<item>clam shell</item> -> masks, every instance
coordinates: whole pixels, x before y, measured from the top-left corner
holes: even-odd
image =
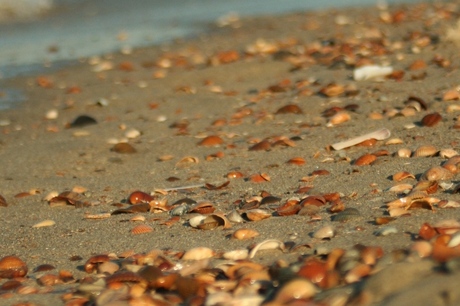
[[[252,229],[246,228],[236,230],[233,234],[232,237],[238,240],[243,240],[250,239],[256,237],[260,235],[258,231]]]
[[[348,112],[344,111],[341,111],[337,113],[330,118],[328,124],[327,122],[327,126],[331,127],[332,126],[341,124],[350,120],[351,118],[350,114]]]
[[[439,123],[442,119],[442,117],[439,113],[435,112],[434,113],[428,114],[422,118],[421,122],[423,126],[430,127],[432,127]]]
[[[385,226],[380,228],[374,232],[374,235],[379,236],[386,236],[392,234],[398,233],[398,229],[396,227],[390,226]]]
[[[258,221],[266,219],[271,217],[272,215],[272,213],[266,210],[262,209],[253,209],[246,211],[244,214],[248,220],[249,219],[251,221]]]
[[[314,296],[318,290],[313,284],[312,282],[304,278],[296,278],[291,280],[282,286],[278,291],[273,302],[274,302],[274,305],[286,305],[296,300],[301,300],[303,301],[308,300]]]
[[[249,251],[246,249],[236,249],[238,250],[234,250],[226,252],[221,256],[224,258],[230,260],[242,260],[247,258],[249,254]]]
[[[204,259],[211,258],[215,256],[215,252],[211,249],[206,247],[197,247],[189,250],[185,252],[181,259],[184,260],[200,260]]]
[[[232,210],[231,212],[227,214],[227,218],[230,219],[228,220],[234,223],[243,223],[244,221],[244,220],[241,216],[236,210]]]
[[[406,171],[400,171],[402,172],[395,173],[392,177],[393,180],[398,182],[402,180],[410,178],[415,179],[415,175],[412,174]]]
[[[99,254],[101,255],[96,255],[89,258],[86,262],[84,266],[84,270],[88,273],[92,273],[95,270],[98,265],[104,262],[106,262],[110,260],[110,258],[109,256],[104,254]]]
[[[371,154],[364,154],[355,160],[354,165],[360,166],[369,165],[376,161],[377,157],[375,155]]]
[[[458,152],[455,150],[451,148],[447,148],[445,149],[441,149],[439,152],[439,156],[443,158],[447,158],[448,159],[454,156],[458,155]]]
[[[398,184],[388,189],[388,191],[398,193],[406,193],[410,192],[413,187],[411,184]]]
[[[412,153],[410,149],[406,148],[401,148],[403,149],[399,149],[396,154],[397,154],[398,157],[407,158],[409,158],[410,157]]]
[[[392,138],[385,142],[385,145],[391,145],[402,144],[405,142],[402,139],[398,138]]]
[[[216,135],[210,135],[212,136],[208,136],[201,140],[198,144],[200,146],[207,146],[205,147],[217,146],[223,143],[224,142],[222,138]]]
[[[335,235],[335,228],[329,225],[325,225],[327,226],[324,226],[315,231],[313,235],[314,238],[323,240],[326,239],[330,239],[334,237]]]
[[[0,260],[0,278],[10,278],[23,277],[27,274],[28,270],[26,263],[22,261],[19,257],[15,256],[6,256],[1,259]]]

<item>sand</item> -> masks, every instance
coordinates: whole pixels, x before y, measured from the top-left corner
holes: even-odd
[[[71,272],[77,281],[89,275],[82,268],[87,259],[96,254],[146,253],[154,249],[180,251],[202,246],[221,252],[244,248],[267,239],[277,239],[289,245],[308,245],[293,251],[260,251],[253,260],[268,265],[283,259],[288,264],[319,253],[324,255],[337,248],[352,249],[354,245],[380,246],[386,255],[401,249],[406,255],[424,223],[434,225],[441,220],[458,219],[458,208],[427,207],[408,210],[408,215],[400,216],[386,225],[376,225],[376,217],[388,217],[387,203],[402,195],[387,190],[400,183],[415,185],[428,168],[441,165],[448,158],[439,156],[401,158],[396,153],[403,148],[414,150],[423,145],[433,145],[437,151],[444,149],[459,150],[455,89],[458,85],[458,46],[451,32],[457,28],[458,2],[435,5],[422,4],[391,7],[387,10],[373,7],[311,12],[237,20],[224,27],[212,27],[209,34],[160,46],[125,51],[84,60],[79,64],[36,76],[20,77],[4,81],[2,86],[23,90],[28,99],[17,108],[1,111],[2,194],[9,206],[0,208],[2,225],[0,257],[16,255],[26,262],[29,272],[23,283],[36,287],[41,294],[24,295],[2,289],[4,305],[27,301],[40,305],[63,304],[62,295],[75,289],[78,283],[49,287],[37,285],[36,279],[42,275],[33,268],[45,263]],[[155,194],[158,199],[166,199],[169,205],[183,198],[211,202],[217,211],[225,213],[241,208],[241,203],[265,192],[279,198],[275,203],[260,205],[274,215],[266,220],[234,223],[230,229],[200,230],[188,225],[189,213],[170,226],[161,224],[172,216],[167,213],[116,214],[101,220],[88,219],[88,214],[102,214],[128,207],[127,198],[136,190],[152,193],[162,189],[207,184],[219,185],[228,181],[228,186],[214,190],[200,187]],[[277,216],[276,209],[290,199],[338,192],[345,208],[356,208],[359,215],[341,222],[335,221],[330,202],[320,207],[314,215]],[[355,146],[339,151],[332,150],[330,145],[382,128],[390,129],[392,139],[400,139],[400,144],[388,144],[386,139],[369,146]],[[353,79],[353,69],[366,64],[392,66],[396,72],[388,78],[359,81]],[[52,192],[60,193],[74,189],[81,192],[82,205],[52,205],[44,199]],[[454,190],[457,180],[454,172],[431,197],[441,200],[459,200]],[[332,125],[324,114],[326,110],[346,110],[351,120]],[[229,239],[238,228],[255,228],[261,235],[250,240]],[[385,150],[372,165],[359,166],[354,163],[361,155]],[[426,101],[427,108],[400,112],[412,96]],[[322,240],[312,237],[316,229],[331,225],[335,231],[334,238]],[[137,151],[133,154],[114,152],[115,142],[127,142]],[[432,127],[421,123],[425,115],[438,112],[443,119]],[[72,127],[72,121],[83,115],[93,118],[97,124]],[[216,146],[203,146],[198,143],[211,134],[224,140]],[[153,232],[133,236],[131,230],[138,224],[151,225]],[[391,175],[405,170],[415,176],[396,183]],[[265,139],[272,144],[267,150],[248,150],[255,144]],[[279,108],[295,104],[302,112],[281,114]],[[55,225],[36,228],[32,226],[44,220],[53,220]],[[386,236],[376,235],[385,226],[397,232]],[[261,173],[268,180],[258,183],[250,177]],[[287,162],[296,156],[306,161],[301,165]],[[243,178],[228,178],[232,170],[241,173]],[[299,187],[312,186],[308,193],[296,193]],[[391,291],[373,302],[394,298]],[[327,170],[328,175],[312,176],[315,170]],[[144,215],[145,221],[130,221],[134,215]],[[186,157],[194,157],[196,162],[183,162]],[[444,95],[453,89],[453,99]]]

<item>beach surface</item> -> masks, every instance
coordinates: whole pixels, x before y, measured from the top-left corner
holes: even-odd
[[[371,7],[307,12],[227,21],[196,38],[82,59],[78,65],[47,73],[4,80],[2,87],[24,93],[26,101],[17,107],[0,111],[0,151],[2,163],[1,239],[0,258],[17,255],[28,268],[26,276],[17,260],[12,264],[0,260],[0,300],[3,305],[219,305],[266,304],[277,305],[310,301],[312,305],[399,305],[408,304],[453,305],[459,302],[459,206],[457,168],[459,144],[459,28],[460,1],[445,3]],[[335,144],[385,128],[391,135],[336,150]],[[234,233],[241,228],[259,233],[251,239],[236,239]],[[113,263],[122,271],[97,270],[99,261]],[[151,194],[136,197],[146,203],[133,205],[135,190]],[[153,276],[144,271],[148,265],[156,268]],[[370,66],[361,77],[357,69]],[[161,277],[173,283],[158,285]],[[13,280],[5,278],[12,273],[20,274]],[[212,216],[197,222],[201,215]],[[52,265],[51,271],[39,266]]]

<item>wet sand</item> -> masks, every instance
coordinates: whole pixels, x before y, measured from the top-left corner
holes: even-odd
[[[38,294],[22,295],[12,290],[1,290],[6,305],[26,301],[41,305],[62,303],[63,294],[75,291],[79,282],[50,287],[38,285],[36,281],[43,273],[33,272],[35,267],[46,263],[57,267],[52,273],[68,269],[77,281],[89,275],[82,269],[86,260],[96,254],[121,254],[128,251],[143,254],[155,249],[182,252],[202,245],[219,253],[248,247],[267,239],[277,239],[289,246],[307,244],[302,249],[260,251],[253,260],[268,265],[281,260],[288,264],[320,254],[324,257],[337,247],[350,251],[355,245],[380,246],[389,265],[398,262],[430,263],[439,268],[438,260],[421,260],[409,252],[424,222],[435,226],[440,220],[459,219],[458,208],[441,208],[438,203],[408,210],[409,214],[397,217],[387,225],[376,225],[376,218],[389,216],[386,204],[402,195],[387,190],[400,183],[415,185],[429,168],[443,164],[448,158],[439,156],[401,158],[397,151],[406,147],[412,151],[423,145],[432,145],[437,150],[459,148],[455,89],[458,85],[458,47],[450,34],[455,27],[460,9],[456,1],[452,4],[395,6],[388,9],[369,8],[312,12],[238,20],[195,39],[83,60],[79,65],[52,73],[8,80],[4,86],[24,90],[28,98],[20,107],[0,112],[1,126],[2,194],[9,206],[0,208],[2,225],[0,256],[16,255],[30,268],[24,283],[38,289]],[[252,197],[270,194],[279,199],[259,206],[273,215],[265,220],[234,223],[230,229],[199,230],[191,227],[188,221],[193,214],[181,215],[179,221],[169,226],[161,224],[172,216],[167,212],[153,213],[115,214],[100,220],[88,219],[88,215],[109,213],[128,206],[128,195],[137,190],[152,193],[159,199],[166,199],[169,207],[178,200],[186,198],[212,203],[218,212],[228,213],[235,209],[244,214]],[[310,195],[329,195],[337,192],[343,205],[327,203],[311,214],[280,216],[276,209],[291,199],[302,199]],[[382,128],[390,129],[391,137],[368,146],[355,146],[336,152],[330,145]],[[397,289],[378,295],[370,289],[372,298],[356,300],[361,291],[341,281],[339,288],[346,288],[345,303],[380,302],[395,305]],[[396,71],[385,79],[359,81],[353,80],[353,70],[367,64],[390,66]],[[457,201],[455,172],[429,197]],[[43,200],[52,192],[60,193],[74,189],[81,193],[76,206],[72,196],[68,204]],[[250,240],[228,239],[239,228],[253,228],[261,234]],[[311,237],[315,230],[329,225],[335,229],[335,237],[324,240]],[[358,166],[354,163],[362,154],[379,152],[373,165]],[[344,222],[335,221],[332,209],[355,208],[354,215],[343,217]],[[340,111],[349,114],[350,120],[331,125],[328,115]],[[228,181],[228,185],[221,188],[198,187],[161,193],[162,189],[207,184],[220,185]],[[425,115],[438,112],[443,119],[432,127],[421,123]],[[132,154],[114,151],[116,142],[126,142],[137,151]],[[137,224],[147,224],[154,229],[149,233],[134,235],[130,232]],[[223,143],[210,146],[198,145],[206,136],[219,136]],[[391,175],[405,170],[415,176],[396,183]],[[84,126],[74,122],[81,115],[90,116],[97,123]],[[434,279],[451,276],[457,283],[458,273],[437,274],[433,268],[428,274]],[[426,101],[427,110],[416,105],[407,110],[406,101]],[[270,144],[263,150],[249,150],[263,139]],[[36,228],[31,226],[45,220],[53,220],[55,225]],[[375,235],[385,226],[397,232],[386,236]],[[145,221],[130,221],[134,215],[144,215]],[[287,161],[298,157],[305,161],[300,165]],[[256,174],[265,176],[261,183],[253,181]],[[414,273],[409,286],[417,283],[419,275]],[[295,193],[304,186],[313,187],[305,193]],[[314,176],[316,170],[327,170],[327,175]],[[242,173],[242,178],[231,178],[231,172]],[[400,139],[400,144],[388,144],[388,139]],[[454,89],[453,100],[444,95]],[[285,114],[280,109],[287,105],[292,105]],[[319,300],[334,288],[317,295]]]

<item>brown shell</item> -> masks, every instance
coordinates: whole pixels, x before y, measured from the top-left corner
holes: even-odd
[[[302,206],[298,205],[294,205],[292,206],[286,207],[282,207],[282,208],[277,210],[277,214],[280,216],[285,216],[294,215],[298,213],[301,210]]]
[[[58,284],[62,284],[63,282],[58,275],[50,274],[46,274],[37,279],[37,281],[38,283],[43,286],[53,286]]]
[[[414,192],[419,191],[424,191],[428,194],[432,194],[436,192],[438,188],[438,182],[436,181],[419,181],[414,187],[412,191]]]
[[[122,154],[132,154],[137,152],[137,150],[131,145],[128,143],[122,142],[114,145],[111,149],[111,151]]]
[[[249,177],[249,179],[251,182],[258,183],[270,181],[270,177],[269,175],[265,173],[260,173],[262,174],[254,174]]]
[[[276,114],[302,114],[303,112],[299,106],[294,104],[288,104],[278,109],[275,113]]]
[[[345,88],[344,86],[339,84],[331,83],[321,89],[320,89],[319,93],[320,93],[328,97],[333,97],[341,95],[345,90]]]
[[[265,210],[261,209],[253,209],[246,211],[244,214],[248,220],[249,219],[251,221],[258,221],[269,218],[273,215],[271,213]]]
[[[110,276],[105,279],[106,283],[109,284],[117,282],[131,282],[135,283],[146,282],[146,280],[138,274],[133,272],[127,271],[122,271],[114,274]]]
[[[311,176],[319,176],[324,175],[328,175],[331,173],[327,170],[323,169],[318,169],[320,170],[316,170],[311,173]]]
[[[141,191],[134,191],[136,192],[131,193],[129,197],[128,196],[129,203],[134,204],[144,203],[148,203],[154,199],[154,197],[149,194],[146,193]]]
[[[206,147],[216,146],[221,144],[224,142],[222,138],[216,135],[210,135],[212,136],[208,136],[201,140],[198,144],[200,146],[208,146]]]
[[[303,165],[306,163],[306,162],[304,158],[300,157],[295,157],[290,159],[286,162],[289,164],[300,165],[298,166]]]
[[[267,140],[263,140],[255,144],[248,149],[250,151],[259,151],[266,150],[264,151],[270,150],[271,146],[271,143]]]
[[[258,231],[251,229],[246,228],[242,228],[237,230],[232,234],[232,236],[233,238],[239,240],[244,240],[253,238],[260,235]]]
[[[7,201],[5,199],[1,194],[0,196],[0,206],[3,207],[7,207],[8,205]]]
[[[151,232],[153,232],[153,228],[150,226],[143,224],[136,226],[135,227],[131,229],[131,233],[135,235],[143,234]]]
[[[96,255],[89,258],[86,262],[84,266],[84,270],[88,273],[91,273],[95,271],[97,267],[98,264],[109,261],[110,259],[111,258],[107,255],[103,254],[99,255]]]
[[[428,157],[433,156],[437,154],[439,150],[435,147],[431,145],[424,145],[426,146],[421,146],[419,147],[414,151],[412,156],[415,157]]]
[[[4,256],[0,261],[0,278],[10,278],[23,277],[27,274],[28,270],[26,263],[22,261],[19,257],[15,256]]]
[[[357,144],[356,145],[356,146],[365,147],[370,147],[374,146],[377,142],[377,140],[373,138],[371,138],[366,140],[365,140]]]
[[[355,160],[354,165],[360,166],[369,165],[376,161],[377,157],[375,155],[371,154],[364,154]]]
[[[423,126],[432,127],[439,123],[442,119],[442,117],[439,113],[436,112],[428,114],[422,118],[421,122]]]
[[[215,208],[212,203],[208,202],[201,202],[197,204],[190,208],[189,213],[210,214],[213,213],[215,210]]]
[[[415,176],[412,174],[406,171],[400,171],[402,172],[395,173],[392,177],[393,180],[398,182],[403,180],[406,179],[410,178],[415,179]]]

